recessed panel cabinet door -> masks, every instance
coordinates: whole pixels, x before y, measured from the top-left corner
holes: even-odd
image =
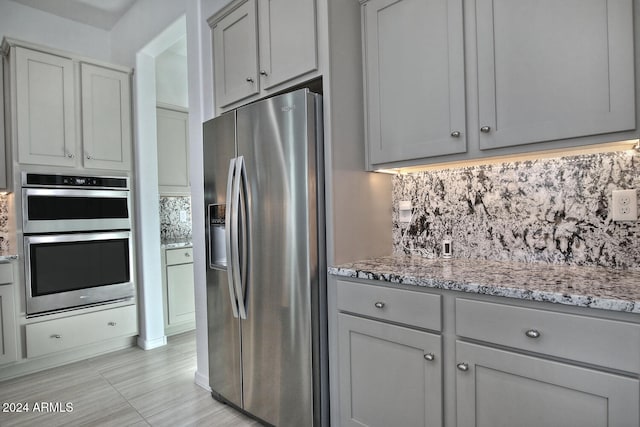
[[[632,0],[477,0],[477,24],[480,148],[486,149],[635,129],[635,102],[633,28]]]
[[[195,317],[194,277],[193,268],[193,262],[188,264],[172,265],[167,267],[167,284],[168,314],[168,321],[169,325],[173,325],[187,321],[193,321]]]
[[[509,352],[472,344],[456,342],[456,357],[458,364],[456,387],[457,399],[457,427],[624,427],[640,425],[639,405],[640,397],[640,382],[636,379]]]
[[[85,167],[118,170],[129,170],[131,166],[131,104],[129,74],[92,65],[81,63],[81,70],[83,147],[83,163]]]
[[[16,90],[18,158],[20,163],[62,166],[75,166],[76,140],[76,128],[74,92],[74,73],[72,60],[65,58],[15,46],[15,72]]]
[[[339,389],[341,427],[381,427],[397,426],[410,427],[442,427],[442,358],[440,336],[407,328],[338,313]]]
[[[370,163],[374,164],[466,152],[463,30],[462,0],[372,0],[363,4],[363,28],[366,109],[367,137]]]
[[[17,359],[17,355],[15,313],[15,306],[13,285],[0,285],[0,365],[4,363],[12,362]]]
[[[260,21],[260,47],[260,75],[262,88],[267,89],[311,71],[317,69],[316,14],[314,0],[262,0],[258,1]]]
[[[214,25],[213,30],[214,71],[216,99],[219,103],[216,107],[223,107],[255,94],[259,92],[258,67],[257,25],[256,17],[257,13],[255,0],[248,0]]]
[[[162,108],[157,108],[157,134],[158,156],[158,181],[160,194],[190,193],[188,142],[188,113],[186,112]]]

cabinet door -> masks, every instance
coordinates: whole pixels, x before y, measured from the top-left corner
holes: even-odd
[[[442,426],[442,357],[440,336],[384,323],[343,314],[338,314],[338,352],[340,384],[340,417],[342,426],[369,426],[374,427],[401,426],[405,427],[418,426]]]
[[[194,280],[193,263],[174,265],[167,267],[167,289],[168,311],[168,324],[171,325],[178,323],[193,321],[195,316]]]
[[[462,0],[371,0],[363,5],[363,30],[367,136],[369,159],[372,164],[376,164],[457,153],[466,152]]]
[[[158,181],[160,194],[185,194],[190,192],[188,144],[188,113],[181,111],[172,110],[163,108],[157,108],[157,140],[158,162]]]
[[[458,427],[615,427],[638,426],[640,422],[639,408],[640,394],[640,380],[527,356],[467,343],[457,342],[456,357],[458,362],[467,364],[467,371],[458,370],[456,386],[457,400]]]
[[[477,24],[479,111],[480,126],[485,127],[485,131],[480,133],[480,148],[485,149],[635,129],[633,21],[632,0],[627,0],[477,0]]]
[[[17,360],[16,331],[15,306],[13,285],[0,285],[0,364],[11,362]]]
[[[259,4],[259,57],[261,85],[262,89],[268,89],[281,83],[317,69],[317,45],[315,0],[260,0]]]
[[[8,100],[8,97],[5,97],[5,87],[4,70],[6,62],[4,56],[0,60],[0,189],[7,189],[8,187],[7,174],[8,176],[7,167],[7,151],[6,144],[11,139],[5,138],[7,135],[6,121],[7,123],[9,119],[9,115],[4,113],[11,109],[7,106],[5,110],[5,104]]]
[[[258,93],[259,89],[258,80],[258,58],[256,8],[256,0],[248,0],[217,22],[213,28],[214,71],[215,91],[215,96],[217,107],[223,107]]]
[[[86,168],[94,168],[120,170],[126,171],[131,169],[131,104],[129,74],[88,64],[82,63],[81,68],[83,142],[83,163]]]
[[[76,149],[76,128],[74,92],[74,77],[73,62],[69,59],[15,46],[15,78],[18,153],[19,163],[64,166],[74,166]]]

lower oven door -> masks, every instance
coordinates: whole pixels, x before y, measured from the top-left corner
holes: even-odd
[[[132,278],[132,251],[130,231],[25,236],[24,240],[25,248],[26,302],[28,315],[120,300],[132,299],[134,295],[134,284]]]

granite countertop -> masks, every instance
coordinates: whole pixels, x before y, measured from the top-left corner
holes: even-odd
[[[385,282],[506,297],[625,312],[640,313],[640,271],[592,267],[584,267],[535,263],[458,259],[429,259],[417,256],[396,255],[349,263],[328,268],[330,274],[343,277],[376,280]]]
[[[185,247],[191,247],[192,245],[192,239],[188,238],[181,238],[179,239],[162,239],[161,242],[161,248],[166,249],[178,248]]]

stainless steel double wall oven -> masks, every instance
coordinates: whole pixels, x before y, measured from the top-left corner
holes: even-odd
[[[132,300],[134,296],[133,265],[130,212],[131,208],[129,181],[127,177],[108,177],[37,174],[24,172],[22,176],[22,207],[24,243],[27,315],[37,315],[42,313],[122,300]]]

